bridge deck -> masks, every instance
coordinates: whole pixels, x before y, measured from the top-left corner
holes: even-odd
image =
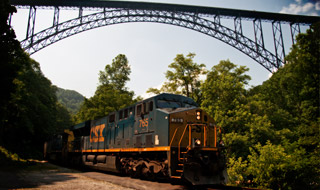
[[[18,5],[27,6],[31,5],[36,6],[51,6],[84,7],[96,7],[117,8],[140,9],[149,10],[147,9],[156,10],[161,10],[187,12],[208,15],[218,15],[228,17],[239,17],[251,20],[258,19],[269,21],[276,21],[294,23],[307,24],[311,24],[316,22],[320,22],[320,17],[314,16],[309,16],[295,15],[274,13],[254,11],[245,10],[227,9],[225,8],[207,7],[200,6],[182,5],[173,4],[155,3],[137,2],[119,1],[95,0],[10,0],[11,5]]]

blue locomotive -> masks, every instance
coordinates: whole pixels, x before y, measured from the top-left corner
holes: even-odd
[[[125,173],[134,177],[145,177],[149,178],[166,177],[180,179],[184,179],[195,185],[220,184],[226,183],[227,178],[226,173],[225,158],[222,152],[221,134],[219,129],[215,125],[214,120],[206,112],[199,108],[193,100],[184,96],[164,93],[147,99],[115,112],[111,113],[107,116],[99,119],[84,122],[71,127],[70,131],[47,142],[45,146],[45,155],[48,159],[61,160],[67,163],[76,164],[81,164],[95,169]],[[54,148],[55,144],[59,144],[61,149]]]

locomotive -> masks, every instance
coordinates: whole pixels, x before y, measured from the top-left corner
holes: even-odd
[[[159,178],[163,177],[177,179],[183,179],[194,185],[225,184],[227,179],[225,157],[223,153],[223,143],[221,137],[221,130],[216,126],[214,121],[204,110],[200,109],[192,99],[179,95],[163,93],[159,95],[146,99],[135,104],[112,113],[105,117],[99,119],[87,121],[73,126],[62,134],[56,136],[49,141],[45,143],[45,158],[51,160],[59,160],[69,164],[77,164],[96,169],[127,174],[133,177],[150,178]]]

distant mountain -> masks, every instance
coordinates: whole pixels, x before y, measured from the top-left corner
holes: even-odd
[[[75,114],[79,111],[81,105],[84,100],[84,96],[83,96],[79,93],[73,90],[66,90],[58,87],[57,94],[58,101],[67,108],[67,109],[70,113]]]

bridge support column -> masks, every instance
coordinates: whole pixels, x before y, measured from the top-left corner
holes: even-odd
[[[8,25],[11,26],[12,14],[11,12],[9,15],[8,21]]]
[[[292,43],[295,44],[296,42],[295,36],[300,33],[301,33],[300,28],[300,27],[299,23],[290,23],[290,28],[292,40]]]
[[[29,13],[28,23],[26,37],[27,40],[30,36],[30,44],[33,44],[34,29],[35,27],[36,11],[36,7],[34,6],[30,6]]]
[[[80,18],[80,23],[82,24],[83,8],[81,7],[79,7],[79,13],[78,18]]]
[[[242,28],[241,17],[237,17],[235,18],[234,19],[234,25],[236,33],[236,37],[238,41],[239,38],[239,35],[243,35]]]
[[[60,10],[59,7],[54,7],[54,14],[53,23],[53,27],[56,27],[56,32],[58,32],[59,17]]]
[[[283,38],[282,32],[281,25],[280,21],[274,21],[272,22],[273,36],[274,40],[275,52],[277,59],[277,67],[278,69],[281,65],[281,62],[284,62],[285,55],[285,51],[284,47]]]
[[[214,23],[218,24],[218,25],[222,24],[220,22],[220,15],[215,15],[214,18]]]
[[[262,28],[261,19],[255,19],[254,21],[253,19],[254,32],[256,47],[257,52],[261,52],[261,49],[260,51],[259,46],[264,49],[265,48],[264,43],[263,32]]]

